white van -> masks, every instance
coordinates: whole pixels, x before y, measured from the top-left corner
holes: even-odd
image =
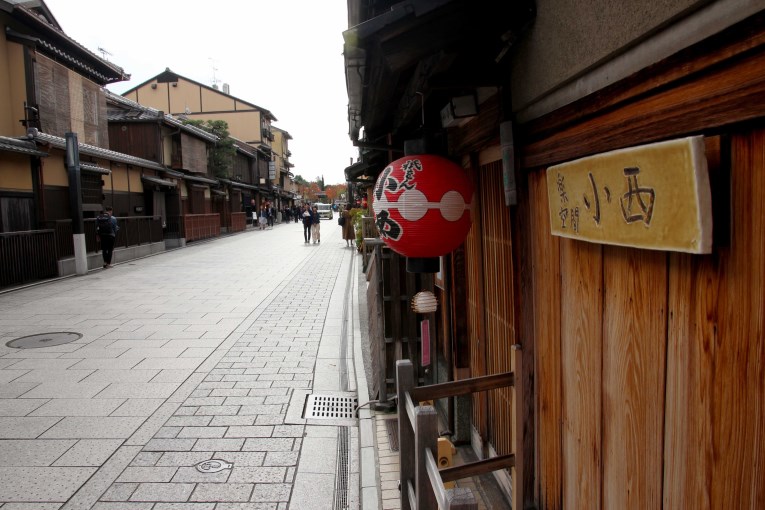
[[[322,203],[318,203],[316,204],[318,211],[319,215],[321,219],[333,219],[333,211],[331,205]]]

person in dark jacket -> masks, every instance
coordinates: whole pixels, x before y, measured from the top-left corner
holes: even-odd
[[[112,267],[112,259],[117,232],[119,231],[117,220],[112,214],[113,208],[108,205],[101,214],[96,219],[96,228],[97,238],[100,242],[104,264],[103,265],[104,269]]]
[[[303,211],[301,214],[303,224],[304,232],[304,238],[306,244],[310,243],[311,237],[312,216],[311,211],[308,204],[304,204]]]

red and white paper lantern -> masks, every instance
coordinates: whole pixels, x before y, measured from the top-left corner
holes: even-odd
[[[383,170],[375,183],[373,207],[381,239],[393,250],[402,255],[412,258],[431,258],[450,253],[462,243],[470,230],[471,222],[470,210],[473,196],[473,186],[463,169],[447,159],[433,155],[409,155],[394,161]]]

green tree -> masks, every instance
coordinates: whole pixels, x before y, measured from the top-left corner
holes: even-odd
[[[294,180],[295,183],[299,186],[307,186],[309,182],[305,180],[302,176],[298,174],[299,175],[295,175]]]
[[[232,175],[234,157],[236,152],[236,147],[234,141],[230,136],[227,122],[220,120],[187,120],[186,123],[197,127],[216,135],[218,140],[213,147],[208,150],[208,171],[216,177],[223,178],[228,178]]]

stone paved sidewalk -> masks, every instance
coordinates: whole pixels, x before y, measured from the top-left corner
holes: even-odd
[[[359,427],[324,425],[293,418],[306,393],[319,391],[354,392],[356,387],[348,298],[354,275],[354,255],[331,224],[323,224],[322,244],[303,245],[300,226],[281,225],[270,231],[246,233],[133,262],[107,270],[0,295],[0,500],[2,509],[192,510],[337,508],[338,498],[349,508],[359,508]],[[74,343],[38,349],[9,349],[4,343],[24,335],[52,331],[77,331],[84,336]],[[221,460],[223,469],[204,473],[204,461]]]

